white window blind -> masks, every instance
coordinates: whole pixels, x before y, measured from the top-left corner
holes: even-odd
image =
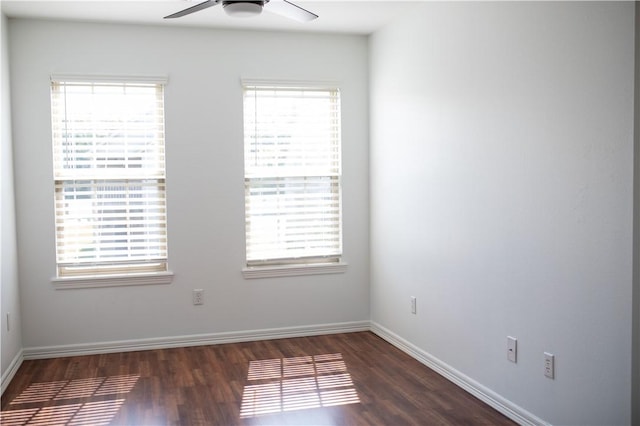
[[[56,253],[58,277],[167,271],[167,245],[164,135],[164,85],[156,83],[99,81],[95,82],[53,80],[52,85],[52,126],[55,193]]]
[[[342,251],[341,188],[341,145],[340,98],[338,89],[257,86],[244,85],[245,200],[247,266],[278,264],[311,263],[339,261]]]

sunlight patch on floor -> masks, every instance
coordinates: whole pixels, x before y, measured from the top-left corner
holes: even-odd
[[[124,375],[118,376],[91,378],[51,382],[33,383],[9,403],[12,409],[0,412],[0,423],[4,426],[41,426],[57,424],[66,425],[109,425],[124,402],[125,398],[108,398],[112,396],[127,394],[133,389],[139,379],[139,375]],[[87,398],[94,399],[90,401],[70,401]],[[70,403],[59,404],[60,401],[68,401]],[[34,403],[40,406],[33,407]],[[18,406],[29,406],[24,408]]]
[[[358,395],[341,353],[310,356],[250,361],[247,380],[254,383],[245,385],[240,412],[240,418],[246,418],[275,413],[357,403],[361,402]]]

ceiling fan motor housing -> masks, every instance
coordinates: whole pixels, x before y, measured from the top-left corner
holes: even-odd
[[[206,0],[196,5],[164,17],[166,19],[179,18],[194,13],[222,3],[223,8],[228,15],[235,17],[245,17],[256,16],[261,13],[263,8],[270,0]],[[287,0],[271,3],[269,11],[282,16],[301,22],[310,22],[319,16]]]
[[[268,0],[256,1],[246,1],[242,0],[238,1],[228,0],[224,0],[222,4],[225,11],[228,15],[236,17],[250,17],[254,16],[259,15],[262,11],[264,4],[268,2]]]

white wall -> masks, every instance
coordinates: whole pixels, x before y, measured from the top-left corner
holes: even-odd
[[[634,302],[633,321],[633,347],[632,358],[633,362],[632,391],[632,424],[640,424],[640,7],[636,2],[635,19],[635,96],[634,111],[635,119],[634,134],[635,142],[634,197],[635,201],[634,208],[634,281],[633,298]]]
[[[220,31],[213,30],[18,20],[10,20],[11,58],[20,275],[23,309],[23,338],[25,350],[29,348],[228,332],[361,321],[369,319],[368,208],[368,46],[366,37],[352,36]],[[53,290],[50,280],[55,274],[49,89],[51,73],[73,73],[131,75],[169,75],[169,83],[165,91],[168,199],[169,263],[176,276],[171,285],[72,290]],[[252,78],[336,81],[341,84],[343,115],[344,260],[350,265],[346,274],[270,279],[244,280],[240,274],[244,263],[244,204],[241,76]],[[190,293],[195,287],[205,289],[205,305],[192,306]]]
[[[633,3],[519,2],[423,3],[410,15],[374,34],[370,42],[371,121],[371,320],[530,413],[556,425],[630,424],[631,374],[634,26]],[[543,351],[556,355],[556,377],[553,381],[543,376]],[[506,360],[506,336],[518,337],[518,364]],[[410,315],[410,295],[418,298],[418,314]]]
[[[0,222],[0,268],[1,290],[0,296],[1,304],[1,351],[0,355],[1,361],[2,387],[7,384],[6,380],[11,373],[12,367],[16,365],[22,349],[20,316],[21,316],[18,279],[18,271],[16,237],[15,204],[13,182],[11,121],[10,100],[8,41],[8,33],[7,18],[0,14],[1,69],[0,74]],[[7,328],[7,315],[11,317]]]

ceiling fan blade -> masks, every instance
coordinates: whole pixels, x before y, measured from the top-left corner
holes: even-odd
[[[170,15],[164,17],[164,19],[169,19],[182,17],[216,5],[222,1],[220,0],[208,0],[188,8]]]
[[[308,22],[317,18],[319,16],[297,5],[286,0],[272,0],[265,4],[265,9],[276,14],[302,22]]]

